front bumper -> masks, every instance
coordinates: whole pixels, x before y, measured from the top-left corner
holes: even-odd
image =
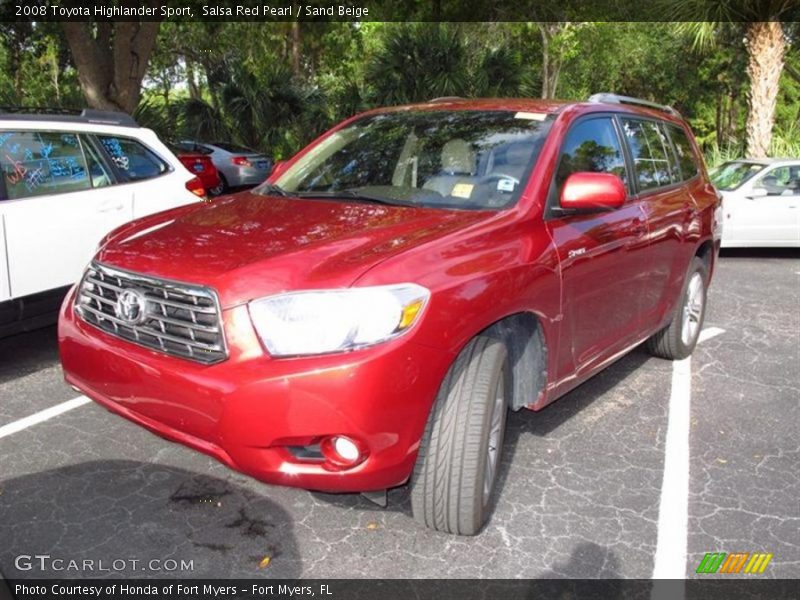
[[[445,351],[414,343],[412,333],[385,344],[354,352],[318,357],[271,359],[262,348],[243,305],[222,312],[231,357],[210,367],[143,348],[102,332],[74,315],[74,289],[63,303],[59,323],[60,352],[66,380],[102,406],[160,435],[211,455],[227,465],[265,482],[325,491],[356,492],[384,489],[405,483],[411,473],[427,417],[440,384],[454,357]],[[368,458],[353,468],[337,470],[321,459],[299,457],[296,448],[307,447],[330,435],[346,435],[361,442]]]

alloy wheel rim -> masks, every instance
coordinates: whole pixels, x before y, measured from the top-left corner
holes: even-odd
[[[505,386],[504,376],[501,374],[498,380],[494,395],[491,418],[486,460],[486,469],[484,478],[483,495],[483,505],[487,504],[493,488],[502,447],[503,435],[503,418],[506,407],[504,394]]]
[[[702,276],[699,272],[695,272],[690,280],[687,290],[686,297],[682,312],[682,317],[681,340],[685,346],[690,346],[694,341],[698,335],[703,312],[704,298],[705,293],[704,289]]]

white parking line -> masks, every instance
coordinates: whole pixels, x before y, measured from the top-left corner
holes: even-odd
[[[61,403],[24,418],[0,427],[0,438],[8,436],[50,419],[92,401],[84,395],[71,400]]]
[[[657,542],[652,579],[684,579],[686,575],[688,524],[689,465],[689,445],[691,402],[691,357],[673,362],[672,384],[668,410],[668,418],[665,448],[665,458],[658,519]],[[716,327],[709,327],[701,332],[697,343],[703,342],[723,333],[723,329]]]
[[[684,579],[686,570],[689,471],[689,443],[691,380],[691,357],[673,362],[672,385],[670,398],[665,449],[665,459],[659,511],[657,543],[653,575],[653,579]]]
[[[698,339],[698,343],[701,343],[719,335],[726,332],[725,330],[718,327],[709,327],[701,331]]]

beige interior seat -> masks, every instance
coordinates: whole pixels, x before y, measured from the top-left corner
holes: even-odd
[[[445,143],[441,152],[441,169],[439,174],[432,177],[424,183],[423,188],[435,191],[445,196],[449,196],[455,184],[467,181],[475,175],[475,166],[476,158],[475,153],[468,142],[457,137]]]

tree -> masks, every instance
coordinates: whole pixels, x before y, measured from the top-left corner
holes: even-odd
[[[680,0],[672,4],[674,17],[679,20],[692,21],[684,24],[683,29],[693,36],[695,45],[700,48],[708,47],[714,43],[715,37],[725,22],[745,21],[745,44],[748,56],[747,74],[749,82],[748,111],[746,122],[746,142],[747,154],[752,157],[762,158],[767,156],[771,142],[780,80],[787,48],[787,42],[782,24],[778,19],[789,11],[792,3],[781,0],[760,0],[742,3],[736,7],[725,0]]]
[[[466,62],[468,47],[458,27],[446,24],[420,23],[393,23],[382,31],[382,43],[375,54],[369,58],[365,71],[366,83],[371,87],[375,104],[400,104],[426,101],[436,97],[449,96],[462,96],[468,92],[468,74]]]
[[[536,22],[542,41],[542,83],[541,98],[546,99],[556,98],[561,69],[566,61],[577,53],[578,49],[575,39],[575,32],[585,24],[578,22]]]
[[[121,111],[131,113],[137,108],[141,95],[141,86],[156,39],[160,22],[103,21],[98,23],[66,21],[62,25],[77,70],[82,91],[88,104],[92,108]],[[149,0],[148,5],[158,6],[157,0]]]

